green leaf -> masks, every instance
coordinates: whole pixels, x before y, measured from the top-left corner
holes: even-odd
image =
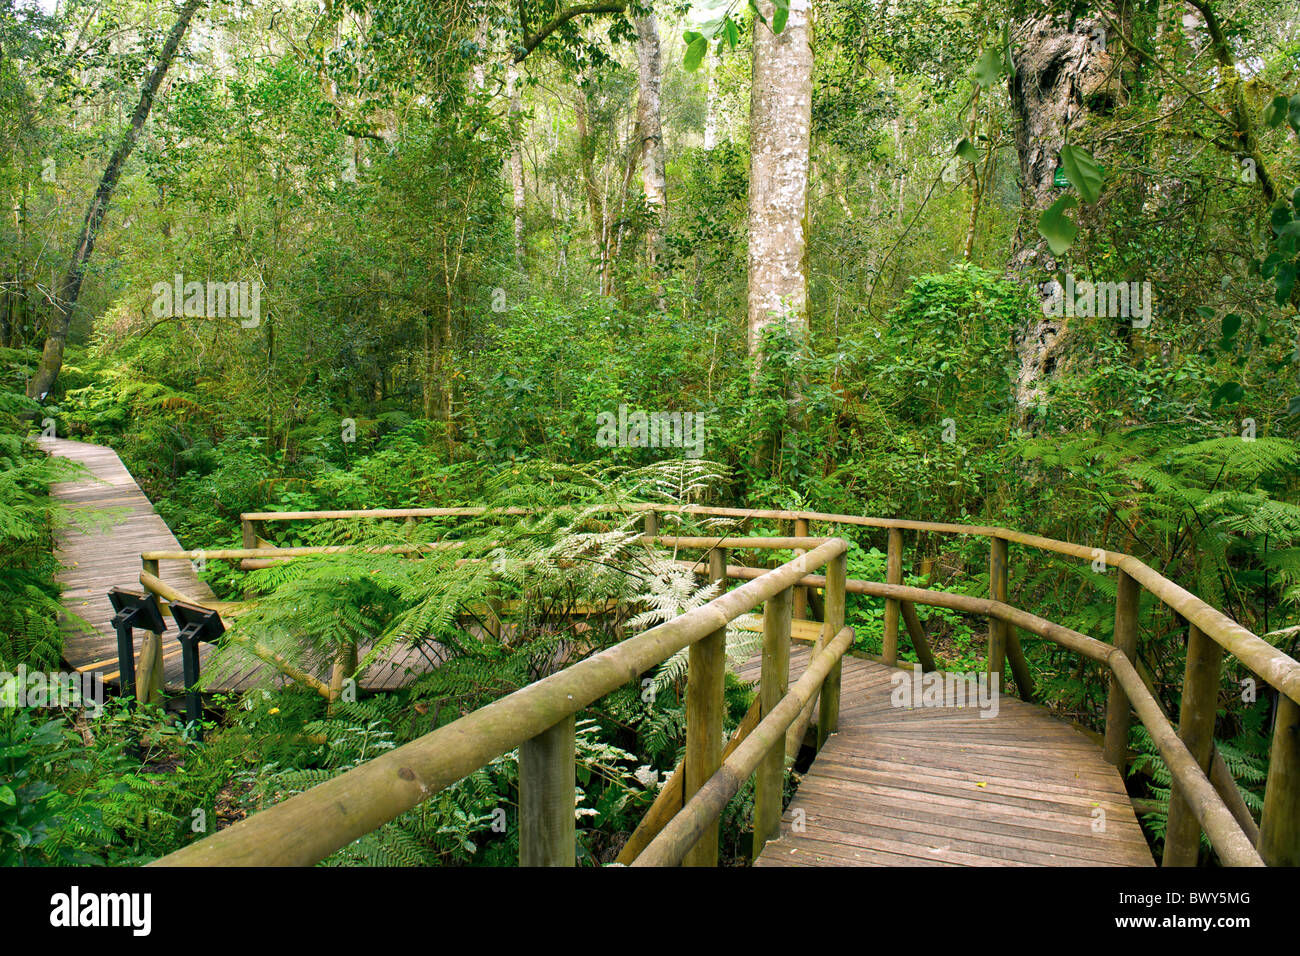
[[[0,804],[12,806],[16,805],[16,796],[13,790],[8,785],[0,785]]]
[[[955,149],[955,155],[971,163],[978,163],[979,159],[979,154],[977,149],[968,139],[964,138],[957,145]]]
[[[1288,415],[1294,417],[1300,417],[1300,395],[1291,397],[1288,409]]]
[[[1072,246],[1078,233],[1078,226],[1064,214],[1067,210],[1079,205],[1074,196],[1066,194],[1057,199],[1040,217],[1038,230],[1044,237],[1054,255],[1062,255]]]
[[[990,48],[985,50],[973,68],[974,78],[980,87],[986,88],[994,84],[1003,72],[1004,66],[1000,51],[996,48]]]
[[[1263,112],[1263,122],[1271,128],[1280,125],[1287,116],[1289,104],[1288,98],[1284,96],[1277,96],[1265,108]]]
[[[783,31],[787,22],[789,14],[789,6],[790,0],[775,0],[775,8],[771,28],[774,34],[778,34]]]
[[[735,49],[739,42],[739,28],[737,24],[729,18],[725,25],[725,31],[726,39],[730,49]]]
[[[1213,395],[1211,408],[1215,408],[1224,403],[1234,404],[1241,401],[1245,393],[1244,387],[1237,381],[1228,381],[1219,386]]]
[[[1066,145],[1062,147],[1060,155],[1062,166],[1072,185],[1077,189],[1084,200],[1089,203],[1095,203],[1099,197],[1104,177],[1100,166],[1089,152],[1080,148]]]
[[[1270,211],[1270,224],[1275,233],[1279,233],[1288,223],[1292,221],[1290,213],[1284,202],[1279,202],[1274,205]]]
[[[1293,263],[1286,263],[1278,267],[1274,280],[1276,285],[1275,302],[1278,306],[1284,306],[1288,301],[1297,276],[1297,266]]]
[[[1226,342],[1230,342],[1237,334],[1242,324],[1242,317],[1235,313],[1227,313],[1223,318],[1221,324],[1221,329],[1222,339]]]
[[[693,72],[699,69],[708,46],[708,41],[706,37],[698,34],[689,41],[684,58],[684,65],[687,71]]]

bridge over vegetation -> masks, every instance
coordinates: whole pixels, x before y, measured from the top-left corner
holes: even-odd
[[[749,778],[754,777],[753,854],[757,865],[894,864],[1152,865],[1152,858],[1121,779],[1134,714],[1154,740],[1174,780],[1162,864],[1194,865],[1203,832],[1222,863],[1235,866],[1300,865],[1300,664],[1134,557],[999,528],[807,512],[620,502],[603,510],[643,521],[644,544],[702,555],[680,564],[721,585],[715,599],[567,666],[429,733],[161,859],[160,865],[314,864],[504,754],[520,753],[520,863],[569,866],[574,862],[575,718],[583,709],[686,649],[688,660],[686,755],[622,850],[619,862],[634,865],[717,864],[719,816]],[[97,637],[66,645],[70,664],[115,679],[120,669],[105,630],[110,619],[96,597],[120,585],[137,584],[164,608],[195,610],[234,620],[256,602],[218,602],[193,574],[195,562],[221,559],[261,568],[314,555],[355,553],[360,546],[277,547],[258,533],[264,523],[488,518],[506,523],[527,509],[429,508],[244,514],[242,549],[181,550],[112,451],[58,440],[46,447],[87,465],[93,480],[55,486],[54,497],[95,507],[125,506],[126,522],[96,532],[63,535],[67,608],[96,625]],[[1103,564],[1119,575],[1113,632],[1108,643],[1008,604],[1011,544],[1026,558],[1039,551]],[[1231,655],[1279,694],[1264,810],[1257,825],[1213,744],[1215,705],[1225,655]],[[1096,741],[1037,706],[1019,635],[1023,630],[1105,671],[1109,680],[1105,735]],[[905,534],[972,535],[989,540],[990,595],[983,598],[903,585]],[[1176,728],[1136,664],[1139,598],[1144,590],[1186,620],[1189,647]],[[968,678],[939,674],[917,606],[945,608],[988,619],[986,696]],[[760,631],[762,651],[738,672],[758,685],[757,700],[730,740],[722,739],[727,627]],[[856,526],[888,531],[888,564],[884,582],[848,578],[846,540],[834,532]],[[136,653],[137,695],[146,700],[182,686],[162,635],[146,632]],[[659,521],[670,516],[787,523],[791,536],[662,535]],[[850,593],[885,600],[883,654],[857,652],[844,613]],[[270,654],[263,663],[336,698],[360,650],[355,647],[326,674],[302,674]],[[384,660],[364,685],[376,690],[437,660]],[[500,638],[502,602],[484,593],[466,615]],[[771,567],[728,564],[728,555],[792,551],[795,557]],[[459,544],[445,539],[385,549],[418,558]],[[911,672],[899,667],[904,634],[919,662]],[[1021,701],[998,686],[1008,666]],[[250,675],[237,673],[220,687],[237,690]],[[787,776],[793,767],[799,783],[786,804]],[[910,686],[927,692],[900,701]]]

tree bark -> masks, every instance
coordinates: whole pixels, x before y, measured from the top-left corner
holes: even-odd
[[[574,102],[579,156],[584,190],[586,197],[591,230],[592,253],[598,269],[598,279],[600,290],[604,295],[609,264],[604,196],[595,176],[595,145],[589,125],[587,105],[587,91],[580,83]]]
[[[637,113],[637,123],[640,137],[642,178],[646,201],[654,214],[654,220],[647,234],[647,251],[652,269],[657,260],[667,213],[665,170],[661,117],[661,96],[662,68],[659,35],[654,15],[636,19],[639,91]]]
[[[1056,198],[1054,179],[1061,147],[1066,144],[1068,134],[1080,128],[1087,116],[1086,93],[1106,71],[1104,52],[1094,49],[1095,30],[1102,29],[1100,22],[1080,19],[1071,27],[1066,16],[1047,14],[1024,20],[1021,32],[1024,39],[1012,52],[1014,72],[1009,84],[1022,189],[1022,214],[1010,270],[1015,277],[1040,286],[1053,276],[1057,264],[1036,228],[1040,215]],[[1034,311],[1015,337],[1020,368],[1016,380],[1016,404],[1022,422],[1041,396],[1042,380],[1053,373],[1063,353],[1068,320]]]
[[[522,109],[519,88],[519,77],[517,68],[512,61],[507,68],[507,84],[509,100],[508,111],[510,138],[509,166],[511,175],[512,191],[514,250],[516,267],[523,270],[526,259],[525,234],[525,214],[526,194],[523,164],[521,118]]]
[[[103,220],[127,160],[133,151],[152,108],[153,102],[193,17],[204,0],[188,0],[168,36],[155,66],[143,83],[138,103],[130,122],[108,163],[87,212],[79,239],[55,299],[55,311],[37,372],[27,387],[28,396],[41,400],[49,393],[61,370],[65,345],[87,267]]]
[[[977,164],[972,164],[971,175],[971,206],[969,214],[965,241],[963,247],[963,260],[969,262],[972,258],[977,225],[979,208],[982,196],[980,171]],[[972,94],[971,113],[967,138],[973,146],[975,142],[980,94],[980,88],[978,84],[972,84]],[[991,142],[989,152],[992,153]]]
[[[797,337],[807,338],[807,209],[813,56],[811,46],[811,0],[790,0],[788,23],[778,36],[763,22],[754,25],[751,104],[751,149],[748,227],[748,347],[757,368],[764,329],[776,322],[786,322]],[[767,0],[758,5],[770,23],[775,4]]]
[[[708,151],[715,148],[718,142],[717,89],[717,65],[711,52],[707,52],[705,56],[706,84],[706,97],[703,148]]]

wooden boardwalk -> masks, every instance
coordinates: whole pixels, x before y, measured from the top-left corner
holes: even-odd
[[[88,634],[69,619],[64,620],[64,660],[79,672],[100,671],[106,683],[117,684],[119,677],[117,638],[110,624],[114,612],[106,594],[115,585],[139,592],[142,551],[181,550],[181,546],[112,448],[63,439],[43,439],[38,443],[50,454],[81,463],[90,473],[82,479],[53,485],[50,496],[71,509],[72,522],[65,523],[56,533],[56,548],[62,567],[56,578],[63,588],[62,607],[86,621],[94,630]],[[408,649],[370,667],[359,683],[366,690],[393,689],[437,665],[417,649]],[[189,561],[160,561],[160,577],[169,585],[203,603],[215,601],[214,593],[199,579]],[[164,688],[172,693],[183,690],[181,650],[172,616],[164,612],[170,629],[163,634]],[[228,692],[252,689],[264,680],[262,664],[222,676],[210,690]],[[201,657],[205,662],[214,651],[210,644],[201,645]],[[137,652],[142,632],[136,631]]]
[[[756,866],[1154,866],[1153,859],[1117,770],[1103,760],[1098,746],[1079,731],[1051,717],[1046,710],[1003,694],[996,717],[981,717],[978,708],[953,706],[950,695],[943,706],[897,707],[890,704],[894,674],[912,680],[911,672],[854,657],[843,658],[842,703],[839,726],[802,779],[782,818],[780,838],[767,844]],[[806,645],[791,649],[791,682],[804,670],[810,652]],[[756,657],[740,669],[742,679],[757,681],[761,664]]]
[[[978,707],[959,707],[948,697],[942,705],[908,708],[890,704],[895,674],[911,679],[911,673],[855,657],[844,657],[840,725],[801,780],[782,820],[780,837],[766,846],[756,866],[884,865],[1009,865],[1152,866],[1153,861],[1117,770],[1103,761],[1097,744],[1040,708],[1003,695],[996,717],[982,717]],[[178,542],[111,448],[52,438],[40,443],[49,453],[83,463],[90,476],[53,486],[51,495],[87,520],[68,522],[56,534],[64,607],[92,625],[89,635],[65,621],[65,661],[79,671],[99,671],[110,684],[118,681],[117,647],[107,593],[114,585],[140,591],[141,551],[181,550]],[[406,650],[370,669],[360,685],[373,690],[393,688],[440,663],[417,650]],[[159,574],[168,585],[207,604],[216,598],[187,561],[162,561]],[[171,693],[183,689],[180,648],[172,625],[163,637],[164,687]],[[225,676],[214,690],[236,691],[255,687],[265,677],[262,665]],[[791,652],[791,681],[803,671],[809,657],[808,644],[797,644]],[[743,679],[757,681],[761,663],[756,656],[739,670]],[[796,621],[797,638],[815,633],[816,625]]]

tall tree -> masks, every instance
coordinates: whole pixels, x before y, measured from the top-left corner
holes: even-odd
[[[508,122],[510,148],[509,161],[512,196],[514,251],[516,266],[522,269],[526,260],[525,230],[526,192],[524,174],[522,141],[520,78],[517,66],[513,61],[507,66]]]
[[[65,346],[87,268],[104,218],[127,160],[133,151],[153,106],[154,100],[194,15],[203,4],[203,0],[187,0],[169,34],[153,70],[145,77],[136,108],[102,175],[97,189],[88,208],[80,236],[55,297],[54,312],[37,372],[28,385],[28,396],[40,400],[47,395],[61,371]]]
[[[1036,284],[1049,280],[1057,264],[1036,228],[1039,216],[1053,201],[1056,189],[1054,182],[1060,152],[1072,132],[1079,129],[1087,117],[1086,97],[1093,85],[1106,76],[1109,59],[1104,52],[1104,24],[1095,20],[1075,20],[1059,12],[1051,11],[1024,16],[1019,25],[1019,41],[1012,50],[1009,84],[1023,204],[1017,243],[1010,267],[1013,274]],[[1035,312],[1016,336],[1020,368],[1016,383],[1016,403],[1023,419],[1038,398],[1042,379],[1053,371],[1061,356],[1066,332],[1066,319]]]
[[[811,45],[811,0],[790,0],[787,22],[778,34],[772,30],[775,4],[769,0],[757,4],[763,17],[754,26],[750,123],[751,154],[748,223],[748,343],[751,356],[758,358],[764,330],[775,322],[785,321],[800,338],[807,335],[807,203],[810,151],[813,55]]]
[[[638,69],[638,91],[637,124],[641,146],[641,163],[643,186],[646,200],[655,215],[647,237],[647,245],[651,266],[656,262],[667,210],[664,154],[661,115],[661,97],[662,67],[658,28],[653,14],[636,18]]]

